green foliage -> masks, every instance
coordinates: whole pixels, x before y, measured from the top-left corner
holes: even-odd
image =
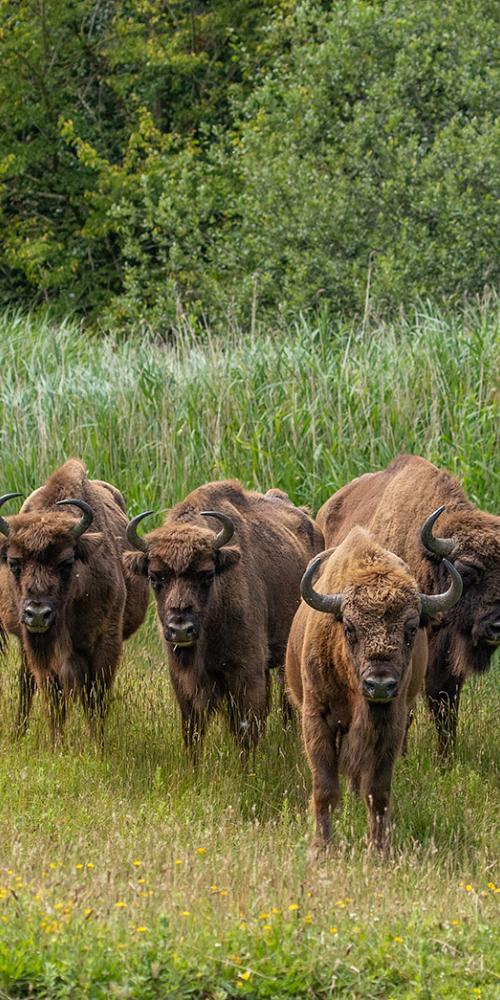
[[[339,0],[334,4],[310,0],[223,0],[217,3],[152,0],[81,0],[0,0],[0,193],[4,236],[0,248],[0,294],[4,301],[46,302],[100,316],[102,323],[149,325],[162,332],[173,329],[180,314],[224,326],[229,314],[248,322],[251,315],[317,309],[323,299],[344,313],[388,310],[422,296],[457,297],[499,282],[496,236],[500,225],[498,178],[500,137],[496,106],[500,80],[498,4],[491,0]]]

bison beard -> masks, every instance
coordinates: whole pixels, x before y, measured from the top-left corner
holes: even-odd
[[[359,477],[334,494],[318,512],[318,522],[323,531],[326,545],[339,544],[356,523],[366,527],[380,543],[396,553],[407,562],[421,590],[429,593],[443,589],[446,574],[440,558],[445,550],[463,577],[464,593],[461,602],[428,628],[429,662],[426,680],[427,699],[436,724],[440,751],[445,754],[455,741],[460,693],[464,682],[471,674],[485,671],[500,640],[500,518],[476,508],[468,499],[458,481],[422,458],[401,454],[384,470]],[[435,551],[429,551],[420,538],[419,527],[430,510],[441,506],[445,508],[433,533],[446,539],[444,548],[437,544]]]
[[[19,704],[17,730],[21,735],[27,726],[34,691],[39,688],[43,694],[54,742],[60,740],[68,701],[73,694],[79,695],[93,733],[101,741],[110,692],[124,639],[133,633],[145,617],[148,595],[147,584],[124,571],[121,561],[127,523],[123,499],[116,488],[102,482],[89,480],[81,462],[71,459],[55,472],[44,486],[35,491],[24,504],[20,513],[8,519],[0,518],[0,617],[6,630],[19,639],[22,660],[19,679]]]
[[[147,575],[155,592],[160,629],[166,644],[170,676],[181,713],[183,734],[187,748],[196,758],[209,716],[225,704],[231,728],[245,761],[250,749],[255,749],[269,710],[271,684],[269,670],[274,667],[282,670],[288,630],[299,601],[300,579],[311,556],[322,548],[323,540],[308,513],[295,507],[280,490],[264,495],[245,490],[237,481],[222,481],[201,486],[168,513],[163,526],[140,538],[136,527],[144,515],[139,515],[129,524],[128,537],[136,551],[125,556],[131,572]]]
[[[331,835],[331,812],[340,802],[339,770],[348,775],[352,788],[362,796],[368,809],[370,842],[379,850],[385,849],[393,765],[403,746],[408,717],[423,682],[427,661],[427,640],[423,626],[429,616],[440,614],[458,600],[463,589],[459,575],[448,562],[447,568],[453,582],[444,594],[429,596],[421,594],[403,561],[377,544],[363,528],[354,527],[342,544],[312,561],[303,579],[301,592],[306,604],[299,608],[292,624],[286,655],[286,680],[293,701],[301,714],[304,743],[313,776],[313,805],[317,824],[313,850],[326,845]],[[320,592],[311,584],[319,563],[323,562]]]

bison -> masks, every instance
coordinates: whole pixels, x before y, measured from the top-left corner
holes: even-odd
[[[455,739],[460,693],[465,679],[472,674],[486,671],[495,650],[500,644],[500,517],[477,509],[467,498],[458,480],[418,456],[399,455],[385,470],[364,475],[342,488],[325,503],[318,514],[318,522],[324,533],[326,546],[339,543],[355,523],[365,526],[380,543],[396,553],[407,562],[421,589],[430,592],[442,589],[446,577],[441,557],[445,554],[456,567],[463,579],[464,595],[460,603],[431,624],[428,630],[429,660],[426,682],[427,699],[436,724],[440,752],[444,754],[452,747]],[[427,512],[435,507],[442,509],[439,538],[432,533],[432,518],[426,525],[422,534],[417,530]]]
[[[368,810],[370,842],[381,851],[385,849],[393,766],[403,744],[408,714],[423,683],[427,660],[427,640],[424,627],[428,620],[452,607],[462,594],[461,576],[445,559],[445,569],[453,578],[446,593],[430,596],[421,594],[407,566],[395,555],[381,547],[365,529],[356,526],[336,549],[331,549],[312,560],[302,580],[301,590],[303,601],[293,621],[286,654],[286,682],[292,701],[300,711],[304,743],[312,774],[313,786],[312,801],[317,827],[311,850],[316,851],[327,843],[331,834],[331,810],[340,803],[339,769],[347,775],[353,789],[363,797]],[[314,589],[312,580],[321,563],[320,591]]]
[[[44,693],[54,743],[61,738],[68,696],[74,692],[80,697],[94,734],[101,737],[110,692],[123,643],[141,624],[145,616],[148,598],[147,583],[124,570],[120,556],[126,547],[127,518],[123,498],[115,487],[100,481],[89,480],[82,462],[72,458],[54,472],[45,484],[29,496],[17,515],[0,520],[0,618],[6,631],[16,636],[21,647],[20,696],[17,727],[20,734],[26,728],[34,692],[37,687]],[[20,494],[5,494],[0,500],[0,504]]]
[[[141,537],[137,533],[138,523],[152,511],[137,515],[130,523],[127,536],[134,551],[124,557],[130,570],[149,579],[155,595],[161,633],[165,641],[171,680],[180,709],[185,744],[196,760],[208,716],[226,703],[231,727],[245,760],[250,748],[255,749],[270,703],[270,668],[282,668],[290,624],[300,600],[300,580],[311,557],[323,547],[323,538],[308,513],[294,506],[285,493],[274,489],[264,495],[247,490],[237,481],[222,481],[207,484],[193,491],[167,514],[164,525]]]

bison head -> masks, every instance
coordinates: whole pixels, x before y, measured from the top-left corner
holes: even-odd
[[[463,579],[464,595],[459,607],[453,617],[454,624],[462,635],[470,636],[475,648],[500,646],[500,518],[484,512],[467,509],[458,513],[453,512],[448,519],[447,527],[451,537],[443,538],[434,535],[432,529],[435,522],[445,508],[441,507],[428,518],[421,531],[421,540],[426,550],[438,556],[448,555]]]
[[[419,593],[416,582],[400,558],[378,546],[364,529],[358,527],[353,529],[338,549],[322,553],[311,561],[301,583],[301,595],[305,602],[315,610],[332,615],[342,626],[345,651],[363,694],[370,702],[387,703],[397,696],[410,660],[419,627],[458,601],[462,592],[460,576],[451,564],[445,564],[453,579],[447,593],[429,596]],[[319,566],[333,551],[335,554],[325,573],[325,583],[342,582],[342,592],[320,593],[313,588],[313,578]]]
[[[236,547],[226,547],[234,532],[233,522],[228,515],[214,511],[200,512],[201,516],[215,519],[223,526],[214,532],[207,527],[191,522],[173,522],[153,531],[143,538],[137,534],[137,524],[151,512],[137,515],[128,525],[127,536],[130,543],[139,553],[126,553],[124,558],[132,572],[147,574],[155,595],[159,618],[165,640],[175,649],[192,649],[202,636],[204,628],[210,619],[215,586],[218,577],[236,564],[242,555]]]
[[[54,510],[19,514],[7,520],[0,516],[0,531],[4,537],[0,542],[0,560],[9,570],[10,588],[19,616],[19,621],[28,636],[34,642],[53,634],[55,624],[62,613],[68,596],[70,579],[78,562],[87,561],[95,546],[100,544],[102,536],[96,533],[81,537],[93,521],[93,513],[88,504],[81,499],[66,499],[56,503],[57,508],[67,504],[81,509],[83,515],[77,520],[67,512]],[[8,494],[0,498],[0,506],[8,499],[21,494]]]

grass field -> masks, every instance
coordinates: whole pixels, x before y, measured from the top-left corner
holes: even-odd
[[[364,808],[347,793],[335,826],[335,844],[325,862],[307,861],[309,776],[297,732],[283,732],[276,703],[254,769],[243,776],[222,719],[212,723],[199,773],[187,763],[152,612],[145,626],[128,644],[116,686],[103,757],[89,744],[79,709],[71,711],[63,750],[50,752],[41,706],[36,705],[28,735],[16,745],[11,738],[15,701],[16,652],[13,647],[1,674],[0,782],[0,998],[180,998],[273,997],[458,1000],[500,997],[498,914],[499,709],[498,658],[489,676],[467,686],[456,755],[446,768],[437,763],[433,731],[422,705],[411,734],[409,756],[395,767],[392,854],[384,863],[366,851]],[[475,501],[498,511],[500,342],[497,303],[491,302],[460,317],[422,310],[392,326],[368,330],[312,328],[301,322],[294,330],[198,343],[184,330],[175,348],[144,340],[88,339],[76,329],[7,315],[1,322],[2,491],[34,488],[62,460],[72,454],[84,456],[92,475],[111,479],[124,490],[131,511],[167,506],[201,481],[234,474],[253,487],[281,486],[314,509],[336,488],[358,473],[381,466],[400,450],[416,451],[458,472]]]

